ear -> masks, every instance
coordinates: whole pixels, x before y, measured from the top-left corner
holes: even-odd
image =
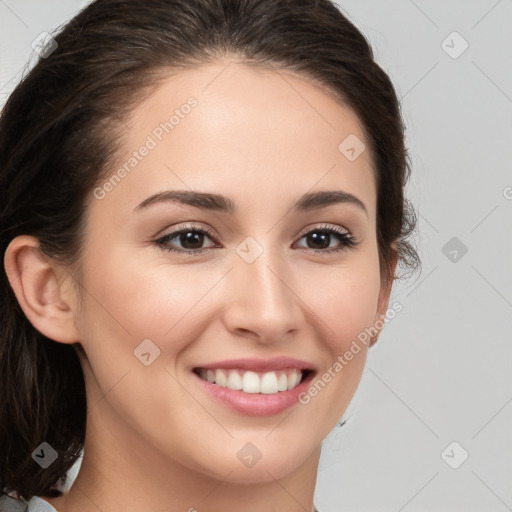
[[[390,296],[394,279],[395,272],[398,260],[398,255],[395,244],[392,244],[393,252],[393,257],[389,266],[389,278],[388,282],[382,281],[379,296],[377,313],[375,319],[375,324],[379,320],[379,324],[383,322],[388,308]],[[376,343],[378,335],[370,341],[370,347]],[[379,335],[382,328],[383,328],[383,324],[379,330]]]
[[[5,253],[4,262],[7,277],[19,303],[28,320],[40,333],[53,340],[64,343],[73,343],[79,341],[79,334],[75,324],[75,308],[71,307],[75,304],[71,275],[66,272],[55,262],[46,256],[41,250],[37,238],[26,235],[21,235],[12,240]]]

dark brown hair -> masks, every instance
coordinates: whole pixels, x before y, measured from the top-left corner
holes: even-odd
[[[37,236],[43,253],[73,267],[80,259],[87,201],[95,185],[106,175],[124,140],[130,112],[159,79],[171,72],[232,55],[252,65],[292,71],[325,85],[336,98],[353,109],[361,121],[371,145],[377,183],[377,234],[381,273],[385,282],[396,277],[389,274],[389,266],[394,254],[390,244],[396,243],[400,268],[410,273],[420,267],[419,257],[409,240],[416,223],[415,213],[403,194],[410,170],[399,103],[389,76],[375,63],[370,45],[359,31],[330,0],[121,0],[95,0],[53,36],[58,46],[45,58],[41,58],[10,95],[0,117],[0,254],[2,258],[11,239],[23,234]],[[81,346],[58,343],[43,336],[28,321],[18,303],[2,266],[0,277],[0,490],[28,499],[35,495],[50,495],[50,489],[61,483],[83,448],[87,413],[84,379],[78,355]],[[58,453],[58,458],[45,470],[32,459],[33,450],[46,440]]]

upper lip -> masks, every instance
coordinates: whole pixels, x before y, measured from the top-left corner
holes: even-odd
[[[308,362],[294,358],[282,356],[268,359],[250,358],[235,359],[219,361],[198,366],[195,368],[212,369],[238,369],[257,372],[267,372],[279,370],[287,368],[296,368],[300,370],[314,370],[313,366]]]

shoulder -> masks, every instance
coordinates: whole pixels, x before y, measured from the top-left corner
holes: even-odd
[[[28,502],[23,500],[18,500],[6,495],[2,495],[0,498],[0,512],[56,512],[55,508],[46,501],[36,496],[32,497]]]

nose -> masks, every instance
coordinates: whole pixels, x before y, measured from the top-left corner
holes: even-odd
[[[228,298],[224,312],[224,321],[227,329],[235,335],[249,337],[266,344],[282,342],[284,338],[289,338],[297,329],[300,316],[300,300],[294,292],[294,284],[291,270],[282,259],[267,256],[269,251],[265,251],[254,261],[250,264],[241,258],[235,257],[235,268],[229,273]]]

